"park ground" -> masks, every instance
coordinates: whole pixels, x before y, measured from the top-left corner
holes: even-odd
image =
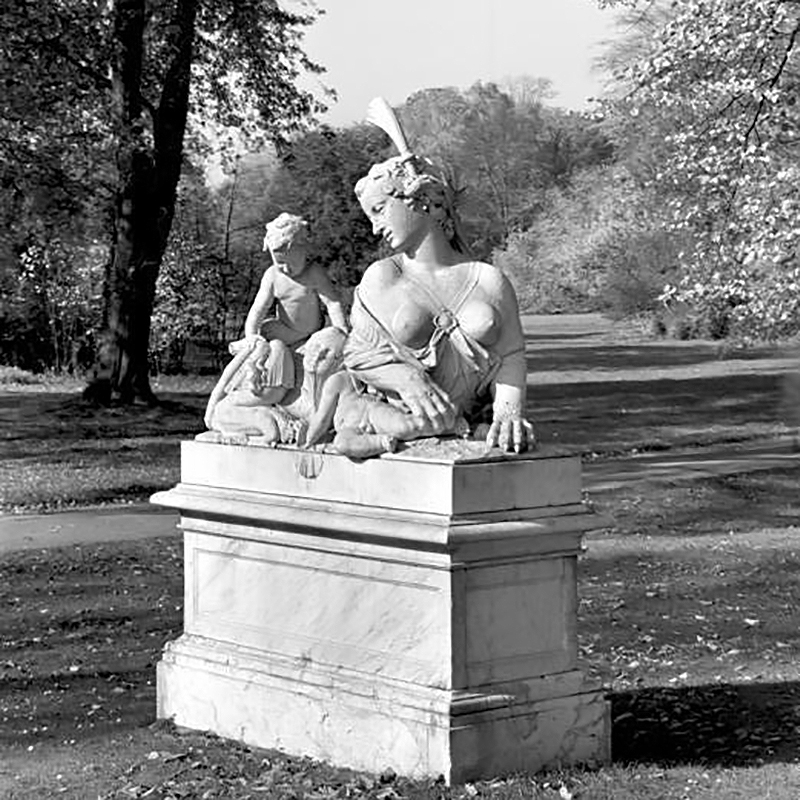
[[[595,770],[570,769],[457,786],[352,772],[271,751],[254,750],[155,721],[154,668],[164,642],[178,636],[182,622],[182,563],[179,537],[173,532],[159,538],[14,552],[0,557],[0,797],[5,798],[379,798],[772,798],[797,800],[800,788],[800,467],[697,478],[640,479],[587,495],[587,502],[614,520],[614,527],[592,533],[579,566],[579,647],[587,669],[599,674],[608,690],[613,720],[613,764]],[[716,343],[651,340],[636,328],[612,325],[598,317],[527,318],[531,413],[543,444],[564,446],[591,462],[651,451],[697,452],[709,447],[796,436],[799,399],[796,350],[785,346],[723,351]],[[153,410],[95,409],[81,403],[78,384],[54,380],[0,385],[0,503],[5,514],[135,502],[177,481],[177,442],[198,431],[210,379],[172,379],[156,384],[165,404]]]

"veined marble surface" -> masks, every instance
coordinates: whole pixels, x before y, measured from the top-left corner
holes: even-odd
[[[576,563],[583,531],[604,524],[582,507],[579,458],[551,452],[484,461],[391,456],[356,463],[340,455],[318,454],[322,466],[311,474],[298,469],[299,451],[188,442],[183,447],[181,485],[156,497],[157,502],[180,509],[185,546],[185,619],[183,636],[168,646],[158,668],[158,714],[182,725],[376,772],[391,765],[398,773],[457,781],[565,763],[602,761],[608,758],[608,708],[599,687],[586,683],[576,664]]]
[[[196,486],[345,503],[376,508],[450,515],[460,515],[581,504],[580,457],[550,450],[510,457],[478,459],[476,452],[466,456],[460,452],[447,456],[438,450],[435,458],[418,454],[411,448],[406,452],[357,462],[338,454],[287,448],[266,448],[194,441],[181,443],[181,485]],[[160,503],[164,495],[160,492],[153,500]]]

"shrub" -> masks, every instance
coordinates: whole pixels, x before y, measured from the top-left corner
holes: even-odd
[[[676,256],[674,238],[663,231],[636,231],[626,234],[621,232],[600,248],[596,258],[604,276],[602,288],[602,304],[600,309],[615,318],[626,318],[655,311],[658,307],[658,301],[668,279],[675,272]]]
[[[30,385],[42,383],[44,379],[42,375],[38,375],[14,366],[4,366],[0,365],[0,386],[17,385]]]
[[[507,274],[517,290],[522,309],[542,313],[604,311],[616,317],[626,317],[653,310],[668,278],[675,270],[678,236],[663,230],[649,195],[621,168],[598,167],[580,173],[569,188],[551,191],[546,198],[544,208],[530,229],[510,236],[505,248],[495,252],[494,261]]]
[[[531,313],[548,313],[577,312],[594,310],[595,305],[588,288],[588,276],[565,272],[561,264],[536,258],[537,248],[532,233],[512,234],[504,250],[495,251],[494,262],[509,278],[516,291],[521,310]]]
[[[667,286],[660,298],[665,315],[676,315],[695,320],[688,333],[715,339],[731,337],[747,342],[762,340],[772,341],[791,337],[800,333],[800,264],[793,265],[767,264],[721,268],[705,275],[696,270],[675,284]]]

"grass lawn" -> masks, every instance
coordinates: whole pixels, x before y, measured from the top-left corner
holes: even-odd
[[[798,800],[800,785],[800,468],[670,483],[640,482],[591,496],[599,511],[615,519],[616,528],[589,535],[579,574],[579,645],[587,669],[601,674],[612,704],[614,763],[594,771],[574,769],[455,787],[356,773],[270,751],[258,751],[155,722],[155,666],[164,642],[180,634],[182,623],[182,563],[179,537],[13,553],[0,557],[0,795],[3,800],[123,798],[443,798],[639,799],[728,798]],[[543,443],[558,443],[594,457],[769,437],[795,431],[800,400],[793,352],[767,347],[723,359],[712,343],[655,342],[602,324],[560,319],[555,327],[527,318],[530,410]],[[177,482],[178,441],[198,432],[210,382],[171,381],[156,387],[165,403],[156,409],[95,409],[81,404],[78,383],[0,386],[0,507],[5,513],[137,500]]]
[[[612,702],[614,762],[595,772],[575,769],[449,788],[433,783],[359,774],[274,752],[252,750],[197,733],[180,732],[155,722],[154,666],[165,641],[179,635],[182,622],[182,566],[179,538],[12,553],[0,560],[0,630],[4,631],[0,673],[0,797],[16,800],[39,798],[383,798],[620,798],[771,798],[796,800],[800,793],[800,468],[669,484],[639,483],[592,498],[599,511],[616,515],[616,529],[591,535],[580,563],[579,645],[586,667],[602,676]]]
[[[529,377],[528,410],[542,444],[559,444],[595,458],[652,450],[744,441],[790,433],[800,422],[800,376],[796,351],[786,347],[763,347],[722,357],[717,343],[651,340],[630,328],[612,326],[596,315],[548,318],[524,317]],[[178,481],[178,444],[203,430],[202,416],[214,378],[161,378],[153,384],[163,404],[153,409],[95,408],[82,402],[80,381],[48,378],[34,384],[5,381],[0,367],[0,512],[32,511],[146,500],[154,491],[168,488]]]
[[[179,442],[204,430],[202,418],[213,378],[195,379],[165,379],[155,382],[162,404],[153,408],[98,408],[83,401],[81,395],[82,383],[71,379],[57,379],[35,385],[0,386],[0,512],[42,511],[73,507],[146,500],[153,492],[174,485],[179,479]]]

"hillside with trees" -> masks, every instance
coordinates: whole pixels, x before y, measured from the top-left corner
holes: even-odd
[[[178,185],[191,151],[200,156],[210,128],[235,129],[241,140],[253,143],[284,140],[324,106],[296,85],[299,71],[319,72],[300,48],[301,32],[313,18],[287,13],[275,2],[252,0],[176,0],[69,3],[20,1],[0,10],[0,62],[4,77],[0,123],[0,179],[7,190],[3,202],[3,327],[25,328],[21,299],[8,298],[9,287],[24,281],[29,289],[25,302],[42,321],[31,333],[40,342],[23,354],[12,344],[14,359],[33,362],[31,366],[58,366],[64,362],[63,340],[70,337],[70,292],[87,290],[84,277],[66,278],[73,261],[82,262],[83,270],[98,271],[90,255],[103,248],[100,282],[99,321],[87,315],[95,335],[88,343],[96,365],[91,394],[98,401],[153,402],[149,381],[150,329],[159,272],[171,236]]]
[[[369,125],[335,128],[314,122],[321,101],[297,87],[300,72],[321,70],[302,53],[302,32],[314,18],[287,14],[273,3],[183,0],[72,4],[24,2],[0,11],[0,62],[7,77],[0,101],[0,216],[0,361],[36,371],[49,369],[87,372],[97,400],[150,401],[149,372],[191,369],[190,349],[205,348],[214,367],[224,359],[227,342],[236,338],[267,259],[262,250],[264,223],[286,209],[312,221],[312,257],[327,268],[345,297],[381,249],[354,198],[352,187],[372,162],[392,154],[387,137]],[[548,79],[521,75],[498,84],[424,88],[408,97],[398,110],[414,150],[436,163],[457,190],[466,240],[474,257],[493,261],[508,273],[526,310],[541,312],[601,311],[616,316],[647,315],[657,329],[678,336],[734,337],[743,341],[793,337],[800,327],[800,196],[799,5],[778,0],[687,0],[683,3],[599,0],[619,12],[620,33],[607,47],[602,63],[608,90],[589,112],[555,108]],[[225,166],[224,178],[211,180],[206,168],[212,155]]]
[[[687,331],[718,336],[734,335],[747,339],[774,339],[796,334],[800,325],[800,263],[798,256],[800,201],[800,56],[800,4],[778,0],[691,0],[679,4],[607,1],[606,5],[626,6],[622,21],[625,33],[608,54],[607,66],[611,71],[611,92],[602,107],[607,129],[619,146],[620,164],[640,188],[650,194],[648,227],[671,238],[675,252],[673,274],[660,296],[663,307],[686,309]]]

